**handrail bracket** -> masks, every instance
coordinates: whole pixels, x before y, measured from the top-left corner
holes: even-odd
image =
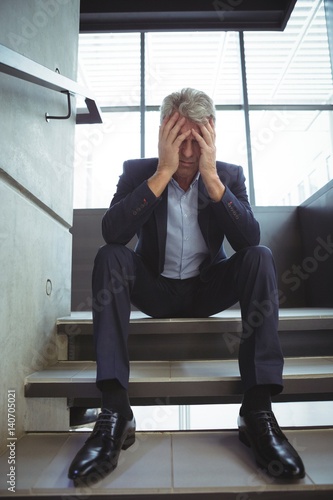
[[[62,120],[69,119],[71,116],[71,95],[69,91],[63,91],[60,93],[67,94],[67,99],[68,111],[66,115],[64,116],[51,116],[47,113],[45,113],[45,118],[48,123],[50,119],[51,120],[55,120],[54,119],[58,120]]]

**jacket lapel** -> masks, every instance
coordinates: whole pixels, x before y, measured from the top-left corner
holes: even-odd
[[[155,209],[154,211],[156,226],[157,234],[158,250],[159,260],[158,264],[159,268],[159,272],[163,271],[165,256],[165,250],[167,231],[167,206],[168,190],[168,186],[161,195],[161,201]]]
[[[198,220],[199,226],[208,247],[210,247],[209,243],[209,230],[210,220],[209,199],[207,191],[200,175],[198,186]]]

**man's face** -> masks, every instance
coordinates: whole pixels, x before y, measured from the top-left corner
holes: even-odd
[[[199,163],[201,152],[199,144],[195,138],[192,133],[183,141],[180,147],[179,152],[179,166],[177,172],[177,176],[182,177],[190,177],[195,175],[199,168]],[[181,129],[179,135],[189,130],[193,129],[197,131],[201,136],[202,134],[198,124],[188,119],[187,118]]]

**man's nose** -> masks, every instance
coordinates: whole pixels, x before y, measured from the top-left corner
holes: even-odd
[[[190,158],[191,157],[193,152],[192,145],[192,140],[185,140],[182,145],[182,153],[186,158]]]

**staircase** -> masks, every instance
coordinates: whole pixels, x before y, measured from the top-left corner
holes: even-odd
[[[17,475],[16,496],[67,498],[93,498],[110,497],[117,499],[180,499],[197,498],[246,500],[250,499],[313,498],[333,498],[333,426],[309,427],[284,426],[285,433],[304,459],[307,475],[297,483],[273,480],[257,467],[249,450],[239,442],[235,423],[235,429],[207,429],[204,418],[201,429],[173,431],[138,431],[135,445],[121,453],[118,467],[111,475],[92,487],[75,488],[67,478],[67,470],[72,458],[83,443],[89,431],[75,432],[69,425],[70,414],[76,408],[99,408],[99,394],[95,386],[95,361],[92,346],[92,317],[90,312],[76,312],[57,321],[57,334],[61,347],[57,364],[27,376],[25,382],[25,396],[43,407],[42,402],[55,397],[59,402],[60,427],[56,429],[31,429],[17,444],[19,470]],[[135,414],[136,406],[157,405],[208,405],[240,403],[242,395],[237,358],[241,321],[239,309],[231,309],[207,319],[152,319],[137,311],[131,313],[129,348],[131,361],[130,398]],[[288,403],[307,400],[315,405],[320,401],[333,401],[333,309],[284,309],[280,310],[279,333],[285,358],[285,391],[273,401]],[[7,489],[4,478],[0,478],[0,496],[13,496]],[[4,468],[7,455],[0,457],[0,470]],[[223,428],[223,411],[220,424]]]

